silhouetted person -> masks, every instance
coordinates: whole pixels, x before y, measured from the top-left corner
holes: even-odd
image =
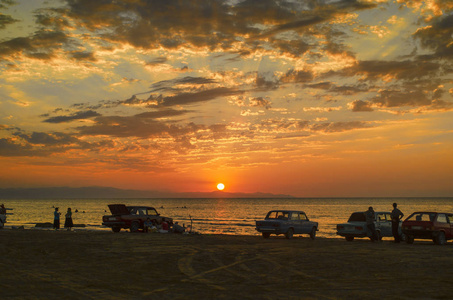
[[[65,215],[65,222],[64,227],[67,228],[68,231],[70,231],[73,226],[72,213],[71,208],[68,208],[67,213]]]
[[[399,227],[400,220],[402,219],[404,215],[397,207],[397,203],[393,203],[393,208],[394,208],[391,213],[392,225],[392,231],[394,238],[395,243],[399,243],[400,242]]]
[[[367,227],[371,232],[372,236],[371,235],[371,240],[372,242],[377,241],[379,240],[378,235],[375,228],[375,213],[372,207],[370,206],[368,210],[368,211],[365,212],[366,217],[366,221]]]
[[[53,227],[56,231],[57,230],[60,228],[60,217],[61,213],[58,211],[58,207],[56,207],[54,213],[54,220]]]

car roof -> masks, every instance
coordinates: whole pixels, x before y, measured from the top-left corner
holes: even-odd
[[[156,209],[154,207],[146,206],[125,206],[128,208],[141,208],[152,209]]]
[[[304,211],[296,210],[272,210],[267,213],[274,212],[295,212],[304,213]]]

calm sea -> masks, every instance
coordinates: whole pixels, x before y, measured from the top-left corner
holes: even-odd
[[[235,198],[217,199],[152,199],[32,199],[12,200],[8,199],[0,200],[8,208],[13,208],[12,215],[8,216],[6,227],[15,226],[25,226],[25,228],[33,228],[36,223],[53,222],[54,207],[59,207],[63,216],[69,206],[73,212],[77,209],[78,213],[73,213],[74,224],[86,224],[85,228],[75,230],[110,230],[102,226],[102,215],[110,214],[107,204],[122,203],[128,205],[142,205],[155,207],[161,215],[171,217],[182,224],[190,224],[192,219],[194,231],[204,234],[258,235],[255,229],[255,221],[263,218],[269,210],[277,209],[300,210],[305,211],[310,220],[319,222],[319,229],[318,236],[330,238],[336,237],[336,223],[346,222],[351,212],[367,210],[369,206],[373,206],[376,211],[391,211],[393,202],[396,202],[407,218],[411,212],[423,210],[453,212],[453,198],[311,198],[271,199],[239,199]]]

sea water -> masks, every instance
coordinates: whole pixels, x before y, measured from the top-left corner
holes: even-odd
[[[256,235],[260,235],[255,229],[255,221],[263,219],[269,210],[277,209],[298,210],[304,211],[311,220],[319,223],[319,229],[318,236],[330,238],[336,237],[336,224],[346,222],[352,212],[366,211],[370,205],[377,211],[392,211],[392,202],[398,202],[398,208],[408,217],[413,211],[432,211],[453,212],[453,197],[451,198],[291,198],[261,199],[227,198],[205,199],[159,199],[155,198],[149,199],[35,199],[6,199],[0,200],[8,208],[12,208],[12,215],[8,215],[6,228],[13,226],[23,226],[27,228],[34,228],[36,223],[53,222],[54,207],[58,207],[62,215],[61,219],[62,226],[64,222],[64,216],[68,207],[72,208],[74,224],[83,224],[87,227],[79,228],[75,230],[111,230],[102,225],[102,216],[109,214],[108,204],[118,204],[152,206],[163,216],[172,218],[181,224],[192,225],[194,231],[205,234]]]

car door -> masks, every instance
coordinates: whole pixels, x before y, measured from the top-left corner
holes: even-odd
[[[391,225],[386,219],[386,213],[377,213],[376,216],[376,229],[380,230],[381,236],[391,236]]]
[[[446,214],[440,213],[441,214],[437,214],[436,222],[435,226],[437,227],[436,230],[441,230],[445,232],[445,235],[447,239],[451,233],[451,226],[449,222],[448,221]]]
[[[301,211],[300,216],[302,227],[302,233],[310,233],[312,228],[312,224],[309,220],[305,213]]]
[[[296,234],[300,234],[302,231],[302,227],[301,225],[299,212],[293,212],[291,213],[290,222],[290,226],[294,228],[294,233]]]

